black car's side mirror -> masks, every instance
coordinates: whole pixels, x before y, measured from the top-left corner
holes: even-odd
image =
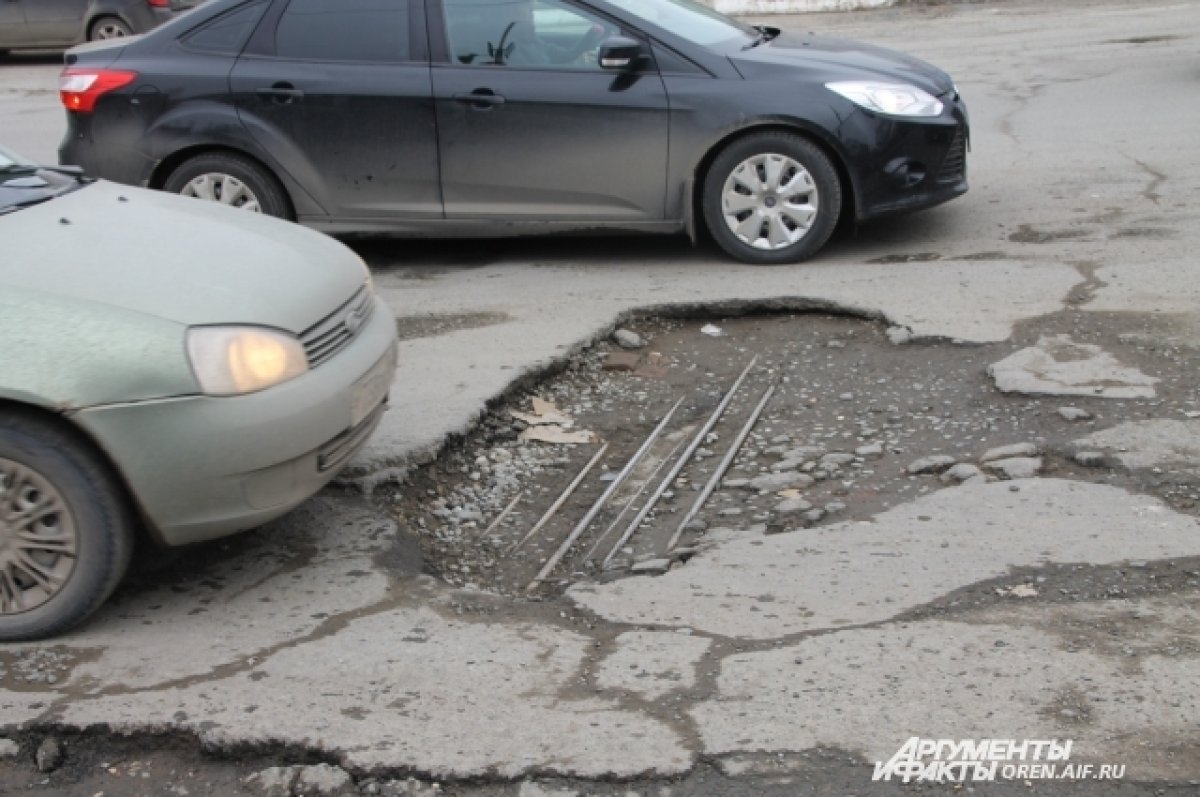
[[[614,36],[606,39],[599,44],[598,64],[605,69],[620,71],[627,71],[634,68],[643,55],[643,50],[640,42],[623,36]]]

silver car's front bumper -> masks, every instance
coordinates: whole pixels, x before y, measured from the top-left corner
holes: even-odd
[[[396,336],[393,316],[380,299],[365,328],[338,355],[300,377],[258,393],[234,397],[193,396],[81,410],[74,418],[118,464],[152,534],[167,545],[179,545],[226,535],[262,524],[282,515],[321,489],[364,444],[380,419],[396,366]]]

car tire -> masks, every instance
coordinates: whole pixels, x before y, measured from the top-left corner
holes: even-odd
[[[210,152],[191,157],[175,169],[167,178],[163,186],[165,191],[217,202],[240,209],[292,220],[291,206],[284,189],[272,174],[254,161],[244,156],[223,152]]]
[[[825,244],[835,228],[841,208],[842,190],[836,170],[829,158],[818,146],[800,135],[782,132],[763,132],[746,136],[731,143],[715,157],[704,179],[701,200],[703,215],[709,232],[720,247],[733,258],[752,264],[767,265],[795,263],[811,258]]]
[[[103,459],[68,429],[30,412],[0,412],[0,642],[46,638],[63,632],[82,622],[104,603],[126,572],[133,548],[133,517],[120,485]]]
[[[134,35],[133,29],[120,18],[113,16],[102,16],[93,21],[88,30],[88,41],[94,41],[125,37]]]

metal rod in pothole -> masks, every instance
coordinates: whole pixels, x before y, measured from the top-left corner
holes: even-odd
[[[661,434],[672,417],[684,400],[682,395],[662,418],[659,423],[576,526],[527,587],[526,591],[531,592],[546,579],[600,511],[611,496],[621,485]]]
[[[572,481],[524,537],[509,550],[507,555],[511,556],[515,552],[539,531],[553,516],[579,485],[590,470],[603,456],[609,447],[609,443],[605,442],[602,446],[584,466]]]
[[[717,486],[759,418],[776,389],[776,385],[771,385],[766,391],[731,445],[715,471],[703,488],[692,506],[678,525],[666,548],[668,554],[675,549],[687,524],[694,519]]]
[[[486,537],[492,533],[509,514],[524,494],[524,490],[520,490],[517,494],[510,502],[483,532],[482,537]]]
[[[656,489],[640,512],[631,522],[620,539],[603,561],[603,566],[607,566],[619,551],[628,541],[656,504],[661,496],[674,481],[726,409],[747,375],[757,362],[759,356],[755,355],[737,378],[715,410]]]
[[[623,507],[607,528],[598,537],[594,545],[583,558],[584,563],[589,561],[596,553],[603,542],[618,524],[628,510],[634,505],[641,495],[662,469],[675,455],[683,445],[685,441],[681,439],[673,448],[655,467],[635,493]]]

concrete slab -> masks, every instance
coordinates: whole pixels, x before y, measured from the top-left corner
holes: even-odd
[[[648,774],[668,775],[686,771],[694,760],[677,731],[639,712],[621,708],[617,699],[578,690],[580,668],[593,643],[588,637],[546,626],[450,620],[429,609],[393,609],[348,622],[334,634],[274,652],[243,673],[177,687],[77,698],[59,708],[56,720],[68,726],[104,725],[118,731],[170,726],[194,733],[208,744],[283,744],[316,748],[339,755],[344,766],[364,769],[401,767],[438,778],[490,775],[511,778],[535,771],[587,777],[629,777]]]
[[[1110,354],[1091,344],[1079,344],[1066,335],[1042,336],[1035,346],[1024,348],[990,366],[988,370],[999,390],[1010,393],[1080,396],[1121,399],[1140,398],[1153,398],[1155,394],[1154,384],[1161,380],[1146,375],[1137,369],[1122,365]]]
[[[604,689],[635,694],[646,700],[657,700],[672,691],[688,689],[695,685],[697,665],[711,647],[711,641],[705,638],[678,633],[644,632],[626,632],[615,640],[616,649],[603,660],[596,670],[596,683]]]
[[[1035,479],[967,485],[939,491],[883,513],[870,522],[848,522],[759,538],[732,539],[703,549],[682,567],[657,578],[636,578],[600,585],[576,585],[567,594],[578,605],[609,621],[666,627],[686,627],[734,638],[777,639],[804,632],[881,622],[926,603],[961,586],[1004,575],[1010,568],[1050,562],[1111,563],[1131,559],[1152,559],[1200,555],[1200,519],[1175,512],[1159,500],[1107,486],[1052,479]]]
[[[1127,764],[1127,779],[1190,777],[1195,763],[1171,750],[1193,748],[1200,701],[1200,672],[1194,652],[1169,654],[1162,642],[1190,625],[1200,605],[1193,595],[1183,600],[1030,606],[979,613],[961,622],[929,621],[815,636],[778,649],[733,655],[724,660],[717,682],[717,696],[692,710],[709,755],[801,750],[822,746],[858,752],[870,762],[887,760],[912,736],[939,739],[1072,739],[1074,763]],[[1150,631],[1141,634],[1136,624],[1125,623],[1093,649],[1079,649],[1068,643],[1072,629],[1098,618],[1127,619],[1136,614]]]
[[[1132,469],[1184,464],[1192,468],[1200,467],[1200,420],[1190,420],[1186,421],[1164,419],[1124,423],[1089,435],[1075,442],[1079,449],[1115,449],[1115,457],[1126,467]]]
[[[235,541],[245,548],[236,568],[194,566],[183,569],[178,580],[170,580],[125,602],[119,592],[94,619],[82,628],[57,640],[64,665],[58,684],[41,684],[37,690],[61,689],[72,695],[101,691],[135,691],[190,683],[249,670],[272,651],[326,633],[333,617],[378,603],[389,595],[390,579],[376,568],[371,557],[392,540],[395,526],[362,503],[349,505],[318,497],[284,519]],[[0,659],[38,649],[39,645],[7,645]]]

